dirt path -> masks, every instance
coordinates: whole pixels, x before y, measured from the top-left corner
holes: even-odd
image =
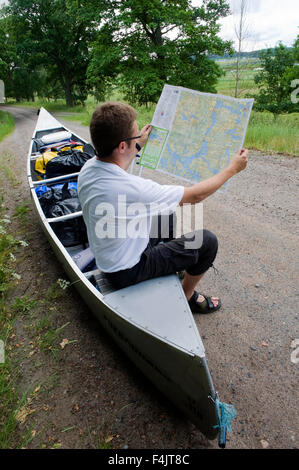
[[[299,337],[298,324],[296,253],[298,238],[296,185],[298,180],[298,159],[251,152],[248,168],[232,180],[226,193],[213,195],[204,204],[204,226],[218,235],[219,249],[216,265],[219,274],[208,273],[201,286],[202,291],[222,297],[223,308],[213,315],[195,318],[204,343],[213,381],[222,401],[233,403],[239,413],[233,424],[233,433],[228,435],[228,448],[261,448],[267,441],[269,448],[298,448],[298,386],[298,365],[291,361],[291,342]],[[58,360],[40,351],[22,361],[23,372],[22,385],[45,383],[35,402],[35,412],[30,417],[33,428],[40,430],[28,446],[37,448],[55,445],[64,448],[82,447],[143,448],[178,449],[217,448],[217,441],[209,442],[168,403],[143,377],[120,352],[95,321],[73,288],[69,288],[54,303],[53,320],[58,327],[66,324],[63,338],[77,341],[60,350]],[[22,278],[15,295],[27,295],[31,298],[42,298],[51,284],[65,277],[32,213],[26,225],[30,248],[18,268]],[[11,211],[14,206],[30,199],[26,178],[26,154],[37,117],[34,110],[16,107],[4,107],[15,116],[16,131],[0,144],[0,153],[7,152],[13,156],[14,171],[20,183],[15,189],[8,181],[3,189]],[[88,129],[75,123],[64,123],[83,137],[88,138]],[[170,179],[155,173],[154,178],[161,183],[174,182]],[[30,342],[20,324],[19,333],[25,342]],[[143,176],[153,176],[145,171]]]

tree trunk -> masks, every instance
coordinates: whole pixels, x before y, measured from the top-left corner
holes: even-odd
[[[162,26],[158,25],[154,32],[153,42],[155,45],[156,46],[162,46],[163,44],[163,39],[161,27]],[[167,76],[164,69],[164,63],[165,57],[163,54],[159,53],[157,53],[157,57],[160,65],[161,64],[158,69],[162,72],[160,77],[165,83],[167,80]]]
[[[239,80],[240,64],[241,48],[241,44],[239,41],[239,49],[237,59],[236,76],[235,94],[235,98],[238,98],[239,92]]]
[[[237,57],[236,78],[235,93],[235,97],[238,98],[239,92],[240,69],[240,65],[242,48],[246,27],[245,23],[246,21],[246,17],[248,4],[247,0],[241,0],[240,7],[240,18],[238,28],[239,29],[235,28],[235,32],[238,39],[238,52]]]
[[[69,77],[66,77],[65,82],[65,93],[66,105],[69,107],[73,107],[74,105],[72,93],[71,79],[70,81]]]

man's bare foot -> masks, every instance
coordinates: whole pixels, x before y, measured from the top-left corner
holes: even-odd
[[[201,303],[205,301],[205,297],[203,295],[199,294],[198,295],[196,302]],[[212,301],[215,307],[217,307],[219,302],[219,298],[211,297],[211,301]],[[194,290],[193,293],[189,296],[187,298],[188,302],[190,300],[194,293]]]
[[[219,298],[213,297],[204,296],[200,294],[196,291],[194,291],[192,295],[188,300],[189,305],[192,312],[195,313],[203,313],[201,314],[211,313],[217,310],[221,307],[221,301]]]
[[[212,301],[215,307],[217,307],[219,302],[219,298],[211,297],[211,301]],[[197,303],[201,303],[205,301],[204,295],[203,297],[201,294],[199,294],[197,299]],[[191,295],[190,298],[192,297]],[[189,298],[188,300],[190,300]]]

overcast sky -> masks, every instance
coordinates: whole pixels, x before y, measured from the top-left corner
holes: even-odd
[[[250,36],[246,41],[243,50],[250,51],[275,46],[280,40],[284,45],[291,46],[299,33],[299,0],[247,0],[250,5],[250,9],[247,18],[248,27]],[[236,41],[234,30],[234,24],[238,19],[232,15],[221,20],[222,27],[220,35],[223,39]],[[239,7],[241,0],[230,0],[229,2],[232,8]],[[200,0],[192,0],[192,4],[200,4]]]

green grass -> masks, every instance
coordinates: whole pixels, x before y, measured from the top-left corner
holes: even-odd
[[[22,221],[28,213],[29,210],[28,203],[23,203],[20,205],[16,206],[15,211],[15,216],[20,218]]]
[[[15,100],[11,99],[7,101],[6,105],[10,105],[23,107],[36,108],[44,107],[50,112],[58,112],[62,111],[69,112],[82,112],[86,108],[81,105],[78,105],[73,107],[69,107],[65,105],[65,100],[61,99],[53,100],[39,99],[39,98],[34,101],[28,101],[16,102]]]
[[[239,96],[240,98],[244,97],[248,94],[253,95],[258,92],[257,86],[254,81],[254,77],[258,72],[256,69],[260,67],[259,59],[254,59],[250,60],[248,59],[246,60],[241,60],[240,64],[239,81]],[[217,93],[230,96],[235,96],[236,73],[236,59],[227,59],[223,60],[217,61],[218,65],[222,68],[225,73],[225,75],[219,78],[216,88],[217,88]]]
[[[84,107],[79,105],[72,107],[67,107],[64,100],[60,99],[55,101],[51,100],[51,101],[41,99],[37,99],[33,102],[21,102],[17,103],[11,99],[7,104],[20,106],[38,108],[43,107],[50,112],[59,112],[61,118],[71,121],[78,122],[83,125],[88,126],[93,112],[96,107],[102,103],[97,101],[91,96],[86,100]],[[154,104],[148,107],[144,106],[136,107],[138,114],[138,123],[140,128],[141,128],[151,121],[155,108]],[[122,101],[132,105],[132,104],[123,99],[122,93],[115,89],[108,99],[112,101]],[[72,115],[68,114],[62,114],[65,113],[72,113]]]
[[[31,434],[32,428],[27,425],[25,429],[19,428],[19,423],[24,421],[33,411],[30,405],[31,397],[29,387],[21,393],[20,381],[22,377],[22,372],[20,368],[20,362],[27,354],[23,341],[19,340],[20,336],[16,334],[16,321],[24,325],[24,314],[28,314],[36,306],[36,301],[30,300],[28,296],[14,298],[15,280],[20,278],[15,271],[21,254],[20,246],[26,246],[23,241],[17,239],[10,228],[11,221],[9,215],[4,211],[8,210],[3,201],[3,197],[0,196],[0,339],[4,345],[4,362],[0,363],[0,449],[21,448],[27,445],[33,438]],[[0,172],[0,184],[5,173]]]
[[[299,136],[299,113],[281,115],[275,120],[271,113],[263,112],[265,113],[252,111],[251,117],[247,132],[245,143],[244,145],[249,148],[272,153],[282,153],[295,156],[299,156],[299,150],[298,146]],[[150,123],[154,112],[155,105],[149,107],[136,107],[138,114],[138,122],[140,130],[145,124]],[[78,121],[83,125],[89,126],[92,111],[72,116],[64,116],[65,120]]]
[[[22,227],[27,230],[27,227],[30,221],[30,217],[31,213],[29,205],[31,203],[27,201],[24,201],[23,203],[16,206],[15,208],[15,212],[13,216],[17,218],[20,225]]]
[[[18,393],[15,388],[15,384],[17,381],[18,375],[16,372],[16,367],[15,362],[8,358],[6,353],[5,363],[0,365],[0,414],[1,418],[0,433],[0,449],[9,449],[14,441],[14,435],[18,424],[16,416],[25,399],[24,395],[20,401],[19,398]]]
[[[30,300],[26,294],[25,296],[21,297],[17,297],[14,302],[12,306],[12,308],[15,312],[20,313],[27,314],[35,307],[37,302],[34,300]]]
[[[5,350],[5,362],[0,364],[0,448],[9,448],[15,441],[15,431],[17,427],[17,423],[16,414],[24,400],[19,401],[19,394],[15,385],[17,381],[19,372],[19,368],[17,359],[12,353],[10,343],[10,339],[13,333],[13,329],[16,316],[16,310],[9,308],[6,297],[7,289],[12,286],[14,275],[14,271],[15,249],[18,244],[17,240],[7,232],[7,227],[6,222],[9,220],[3,212],[3,205],[0,200],[0,340],[3,341]]]
[[[21,184],[21,183],[16,177],[12,161],[13,160],[13,156],[4,150],[0,156],[0,169],[1,171],[10,182],[12,184],[13,188],[15,188]]]
[[[8,113],[0,110],[0,142],[8,135],[14,130],[15,126],[14,120],[12,116]]]
[[[137,121],[140,129],[147,124],[151,122],[155,109],[155,105],[147,106],[134,106],[138,113]],[[95,108],[99,104],[95,104],[92,108],[85,111],[81,113],[77,113],[73,115],[65,115],[61,114],[59,117],[66,120],[71,121],[78,122],[82,125],[89,126],[92,114]],[[120,100],[123,101],[125,100]]]
[[[270,152],[288,154],[295,156],[299,156],[299,113],[287,114],[280,115],[275,119],[271,113],[263,112],[254,112],[253,110],[251,117],[246,137],[245,144],[246,147],[253,148],[266,152]]]

